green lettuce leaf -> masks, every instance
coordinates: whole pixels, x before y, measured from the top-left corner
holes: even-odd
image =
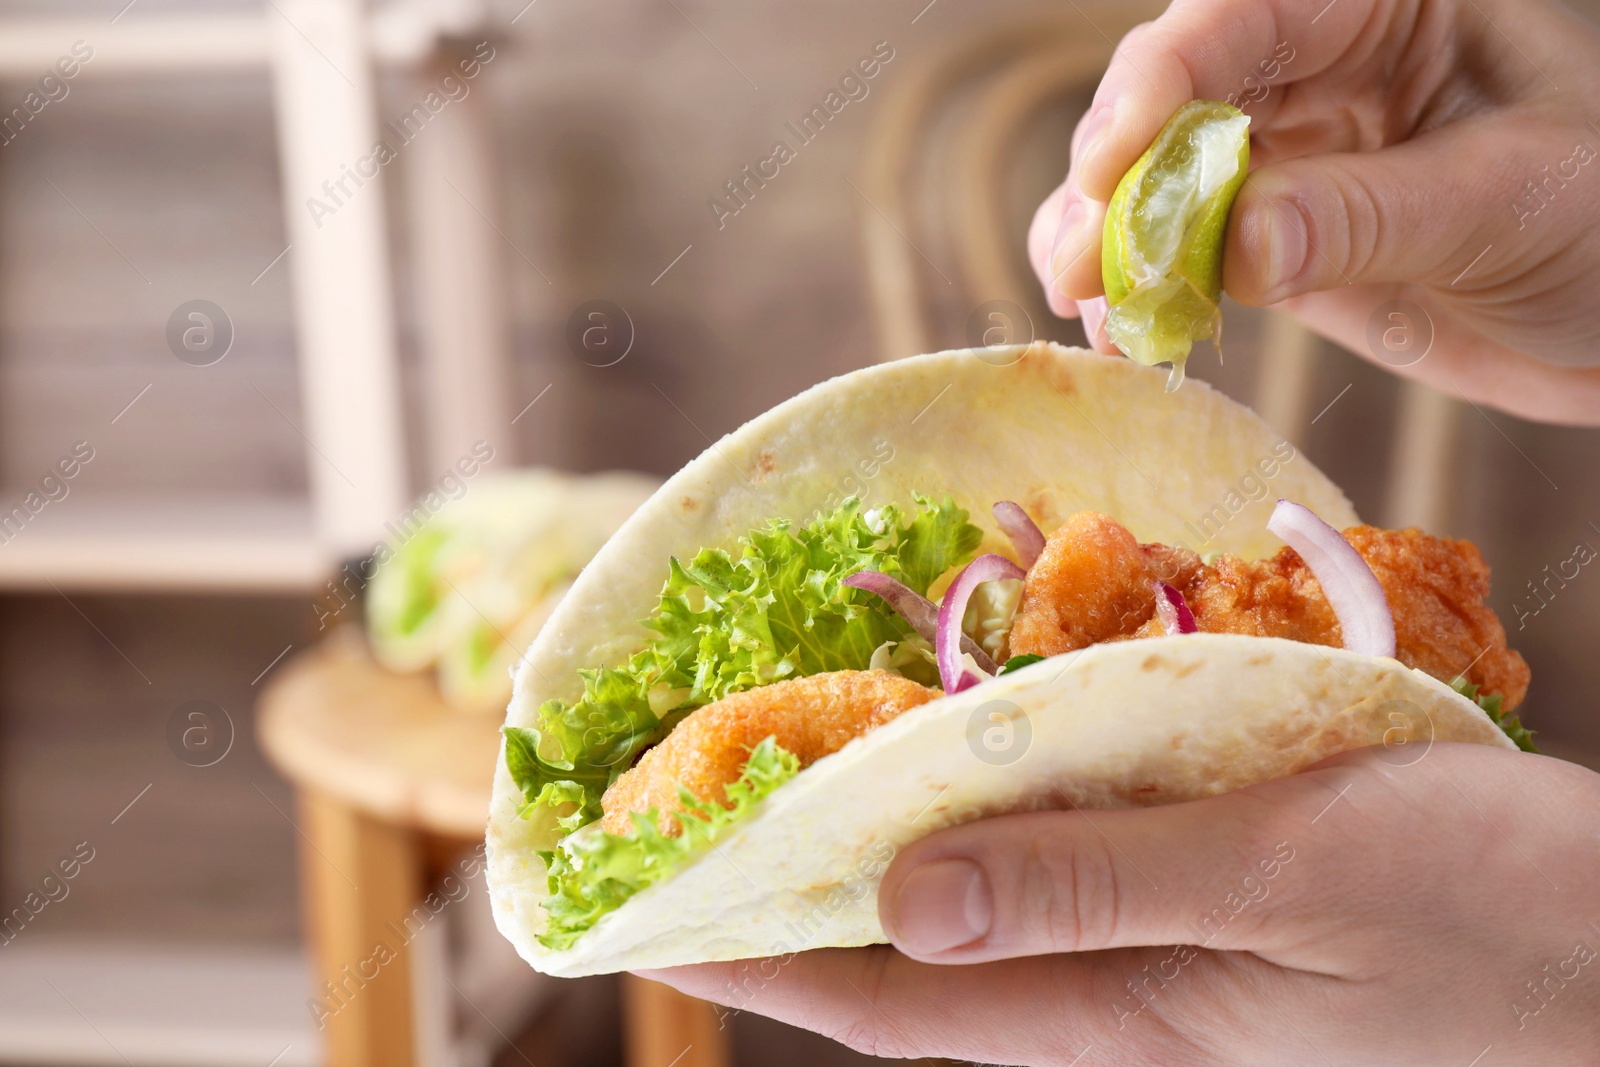
[[[568,836],[555,850],[540,853],[548,868],[549,897],[542,903],[551,918],[539,941],[550,950],[564,950],[602,918],[642,890],[664,879],[692,858],[707,850],[800,770],[797,757],[778,746],[770,736],[754,748],[738,781],[725,787],[732,808],[701,802],[680,786],[679,795],[683,810],[673,815],[683,832],[670,838],[658,829],[659,810],[633,814],[635,833],[623,836],[603,832]]]
[[[937,577],[970,558],[982,535],[948,496],[939,502],[917,495],[915,512],[908,517],[894,504],[865,511],[856,497],[799,528],[778,520],[743,537],[739,554],[707,548],[688,560],[671,559],[656,612],[642,624],[653,633],[651,641],[620,667],[583,671],[584,693],[574,704],[552,699],[541,706],[533,727],[506,727],[508,767],[524,796],[523,816],[545,807],[560,810],[560,826],[569,831],[599,817],[601,794],[645,748],[661,739],[687,712],[733,693],[785,679],[831,671],[867,669],[875,649],[912,631],[879,597],[842,585],[847,576],[862,570],[884,571],[923,595]]]
[[[373,644],[380,656],[409,670],[432,662],[446,638],[437,616],[449,588],[436,575],[438,561],[449,543],[449,531],[435,522],[424,525],[409,539],[390,549],[385,546],[377,557],[381,562],[367,589],[365,607],[368,629]]]
[[[1462,695],[1475,701],[1497,726],[1523,751],[1538,753],[1532,741],[1533,732],[1522,725],[1518,715],[1506,713],[1503,708],[1503,696],[1499,694],[1479,695],[1479,687],[1472,684],[1463,676],[1459,676],[1450,683],[1453,688]]]
[[[919,594],[926,595],[928,588],[950,568],[967,560],[982,541],[982,532],[968,522],[968,513],[954,504],[949,496],[938,504],[918,495],[917,500],[921,508],[908,527],[901,534],[895,552],[900,580]]]
[[[523,818],[542,806],[560,810],[576,804],[556,821],[562,829],[570,831],[601,816],[600,799],[608,785],[630,766],[635,755],[661,738],[689,709],[658,715],[649,698],[648,664],[637,655],[626,670],[583,670],[584,696],[573,705],[554,699],[540,706],[536,728],[504,727],[507,767],[524,795]]]
[[[1019,654],[1008,659],[999,671],[999,675],[1004,675],[1043,660],[1045,656],[1034,654]]]

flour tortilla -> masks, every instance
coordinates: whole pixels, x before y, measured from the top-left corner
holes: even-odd
[[[560,837],[547,810],[519,819],[522,796],[500,755],[488,828],[488,875],[496,924],[529,963],[548,974],[572,976],[886,942],[877,917],[877,882],[897,849],[939,828],[1004,811],[1057,807],[1109,808],[1185,801],[1286,775],[1348,748],[1383,743],[1398,761],[1412,761],[1435,739],[1515,747],[1478,707],[1431,677],[1388,660],[1276,639],[1199,634],[1093,646],[922,705],[806,769],[711,850],[616,910],[561,953],[542,948],[546,871],[536,852]],[[703,547],[735,548],[739,537],[777,517],[803,522],[849,495],[910,506],[912,493],[951,494],[986,532],[982,551],[1012,551],[987,510],[998,499],[1019,501],[1047,533],[1077,510],[1097,509],[1125,524],[1140,539],[1260,559],[1282,546],[1264,527],[1277,496],[1300,501],[1339,529],[1360,522],[1342,492],[1252,413],[1195,380],[1167,395],[1164,373],[1082,350],[1040,343],[1017,348],[950,351],[861,370],[818,385],[724,437],[662,486],[598,554],[539,634],[517,674],[507,725],[531,726],[543,700],[580,696],[579,668],[622,661],[641,647],[670,556],[688,557]]]

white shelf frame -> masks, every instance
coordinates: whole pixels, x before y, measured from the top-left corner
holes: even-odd
[[[160,592],[279,595],[292,594],[314,588],[324,581],[329,568],[329,551],[315,534],[310,501],[296,498],[211,498],[142,495],[138,497],[84,494],[68,498],[71,506],[46,509],[0,549],[0,589],[21,592],[82,591],[124,593]]]
[[[437,81],[454,55],[445,42],[490,32],[482,0],[395,0],[376,8],[363,0],[277,0],[257,13],[142,15],[136,11],[113,20],[18,18],[0,20],[0,79],[37,80],[78,40],[90,41],[96,52],[77,76],[95,78],[256,71],[272,75],[302,391],[311,499],[301,506],[268,498],[243,502],[209,497],[89,506],[88,494],[71,504],[77,520],[38,522],[0,550],[0,590],[240,592],[313,594],[346,558],[367,554],[409,500],[385,203],[386,170],[405,166],[413,193],[404,204],[416,244],[429,470],[440,474],[476,440],[508,429],[509,336],[487,104],[480,90],[453,104],[452,112],[318,225],[305,202],[371,150],[378,128],[373,69],[380,64],[405,67]],[[188,519],[184,529],[153,534],[152,515],[176,512]],[[277,517],[265,529],[250,520],[264,513]]]
[[[5,19],[0,25],[0,78],[34,81],[49,71],[75,41],[83,40],[94,48],[94,58],[82,66],[78,77],[96,78],[143,74],[161,74],[268,69],[271,62],[270,40],[263,14],[217,14],[128,16],[109,23],[103,19],[37,17]]]
[[[271,72],[278,133],[311,486],[310,499],[195,497],[92,500],[87,492],[35,521],[0,549],[0,590],[310,594],[350,555],[366,554],[408,500],[382,172],[319,228],[304,201],[370,150],[378,130],[373,67],[382,62],[435,73],[443,42],[473,33],[491,36],[482,0],[396,0],[374,11],[365,0],[273,0],[261,13],[73,19],[0,19],[0,79],[36,81],[79,39],[96,48],[79,77]],[[434,197],[410,197],[411,225],[425,251],[418,295],[424,327],[427,426],[432,459],[456,457],[462,434],[500,425],[509,352],[496,230],[485,94],[476,91],[457,104],[447,144],[407,152],[419,184],[434,190],[449,182],[473,201],[468,206]],[[279,1065],[321,1063],[315,1035],[299,1021],[250,1017],[195,1030],[193,1011],[171,1020],[148,1013],[110,1022],[122,1047],[114,1051],[73,1012],[34,1011],[12,1019],[0,1005],[0,1062],[265,1063],[290,1042]],[[311,984],[298,955],[240,968],[228,957],[200,960],[160,946],[86,953],[42,942],[25,947],[31,967],[20,975],[31,996],[41,972],[118,977],[130,990],[148,989],[156,971],[194,995],[177,999],[188,1006],[231,987],[228,1004],[262,1008],[294,985],[301,1005]],[[430,1015],[426,1063],[485,1064],[498,1042],[468,1018],[465,1031],[451,1036]],[[525,991],[496,1006],[491,1027],[512,1026],[529,1002]],[[438,951],[419,972],[419,991],[436,996],[446,962]],[[530,973],[502,965],[502,984]]]

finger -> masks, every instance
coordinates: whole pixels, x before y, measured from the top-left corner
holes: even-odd
[[[1070,175],[1036,213],[1029,235],[1030,261],[1041,284],[1052,312],[1062,318],[1076,318],[1080,312],[1075,294],[1092,297],[1100,292],[1098,257],[1099,238],[1093,218],[1103,219],[1103,209],[1095,211],[1093,205],[1085,205]],[[1076,124],[1071,141],[1071,153],[1075,157],[1082,142],[1089,113],[1085,112]],[[1086,267],[1078,268],[1078,259],[1085,259]],[[1058,257],[1058,251],[1064,246],[1068,252]]]
[[[1580,426],[1600,425],[1600,368],[1564,367],[1510,350],[1475,333],[1455,316],[1439,313],[1437,301],[1410,286],[1355,286],[1293,298],[1284,306],[1317,333],[1403,377],[1427,383],[1446,395],[1503,411],[1531,421]],[[1371,320],[1403,298],[1422,310],[1421,326],[1432,339],[1420,359],[1396,364],[1392,355],[1368,336]]]
[[[1315,867],[1327,849],[1308,850],[1303,832],[1310,819],[1351,780],[1350,769],[1337,763],[1290,778],[1205,800],[1149,809],[1038,812],[1000,817],[949,829],[911,845],[894,860],[879,890],[880,919],[892,942],[910,957],[933,962],[968,963],[1045,954],[1183,943],[1221,949],[1272,950],[1283,938],[1304,939],[1308,928],[1297,920],[1326,911],[1317,902],[1339,879]]]
[[[1237,810],[1226,812],[1218,824],[1205,814],[1164,810],[1107,813],[1034,813],[1004,817],[939,834],[895,861],[880,892],[880,918],[892,942],[910,957],[931,962],[969,963],[1117,947],[1186,943],[1226,948],[1251,947],[1261,911],[1241,912],[1242,922],[1226,922],[1209,912],[1228,893],[1222,871],[1236,883],[1251,878],[1251,891],[1259,896],[1298,853],[1291,841],[1268,842],[1239,825]],[[1162,850],[1204,840],[1210,857],[1182,856]],[[1235,807],[1205,802],[1198,807]]]
[[[1048,256],[1053,244],[1054,236],[1058,229],[1063,206],[1063,201],[1068,191],[1068,182],[1064,181],[1049,194],[1036,211],[1028,231],[1027,246],[1030,263],[1042,284],[1048,281]]]
[[[1078,317],[1082,311],[1081,302],[1103,294],[1099,256],[1106,204],[1087,201],[1076,185],[1070,170],[1044,261],[1035,267],[1052,311],[1062,318]],[[1097,139],[1103,131],[1106,113],[1091,107],[1080,116],[1071,138],[1070,150],[1074,168],[1087,135]],[[1129,31],[1126,40],[1142,30],[1149,24],[1142,24]],[[1093,330],[1086,330],[1089,347],[1094,347]]]
[[[1449,913],[1465,928],[1498,929],[1500,900],[1537,899],[1577,906],[1586,899],[1572,870],[1594,865],[1592,850],[1576,845],[1594,831],[1550,804],[1508,806],[1529,773],[1562,778],[1573,796],[1600,796],[1594,774],[1553,760],[1537,771],[1520,754],[1489,746],[1438,741],[1402,750],[1378,746],[1344,752],[1297,774],[1208,799],[1143,809],[1029,813],[964,824],[918,841],[896,856],[879,887],[879,915],[887,936],[905,955],[928,962],[967,964],[1047,954],[1178,944],[1245,952],[1282,967],[1349,979],[1393,952],[1395,932]],[[1508,832],[1489,820],[1497,805],[1517,820]],[[1466,856],[1478,882],[1454,879]],[[1421,894],[1396,899],[1394,886],[1424,886]],[[1483,883],[1497,886],[1493,897],[1476,891]],[[1583,800],[1569,810],[1594,810]]]
[[[1101,240],[1107,205],[1085,197],[1074,188],[1066,203],[1051,252],[1049,281],[1046,294],[1066,300],[1083,301],[1104,295],[1100,257]]]
[[[1106,355],[1121,355],[1120,351],[1110,339],[1105,327],[1109,311],[1108,301],[1104,296],[1077,303],[1080,312],[1088,346],[1096,351]]]
[[[1081,311],[1079,302],[1067,297],[1057,290],[1047,290],[1047,303],[1052,313],[1063,319],[1072,319],[1080,317]]]
[[[1582,187],[1568,188],[1596,152],[1582,145],[1575,156],[1565,132],[1523,117],[1457,123],[1381,151],[1306,157],[1259,169],[1247,180],[1230,216],[1224,262],[1226,291],[1241,303],[1262,304],[1345,285],[1409,282],[1465,293],[1484,289],[1557,251],[1568,238],[1559,227],[1532,228],[1528,222],[1542,212],[1543,202],[1528,193],[1529,174],[1544,180],[1541,195],[1565,196],[1573,207],[1593,205],[1600,197]],[[1477,262],[1492,244],[1506,250],[1501,256]]]
[[[1159,18],[1127,36],[1119,45],[1097,91],[1073,169],[1078,188],[1089,198],[1108,203],[1118,181],[1156,136],[1165,121],[1182,105],[1194,99],[1224,100],[1245,90],[1247,78],[1254,77],[1282,44],[1294,49],[1294,62],[1283,65],[1277,80],[1284,85],[1316,75],[1331,66],[1367,27],[1377,0],[1347,0],[1331,5],[1325,0],[1263,0],[1254,3],[1178,0]]]
[[[1030,263],[1049,300],[1051,292],[1050,256],[1053,249],[1055,236],[1059,230],[1064,201],[1069,194],[1070,182],[1064,181],[1039,206],[1031,222],[1027,238],[1027,248]],[[1071,314],[1065,315],[1052,304],[1052,311],[1064,318],[1077,314],[1075,306],[1071,307]]]
[[[886,946],[853,949],[824,949],[764,959],[708,964],[636,973],[694,996],[738,1010],[748,1010],[831,1037],[865,1054],[893,1058],[937,1056],[981,1062],[1066,1062],[1088,1045],[1115,1045],[1122,1054],[1142,1062],[1162,1062],[1164,1030],[1119,1031],[1118,995],[1123,981],[1171,955],[1172,948],[1065,957],[1041,957],[956,968],[919,963]],[[1048,1012],[1041,1012],[1041,991],[1048,991]]]

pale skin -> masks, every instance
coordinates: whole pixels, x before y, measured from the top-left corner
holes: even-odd
[[[1092,1045],[1079,1064],[1151,1065],[1430,1064],[1465,1067],[1492,1045],[1478,1064],[1592,1065],[1600,1048],[1600,954],[1584,963],[1579,944],[1600,951],[1600,777],[1573,764],[1488,748],[1439,742],[1424,754],[1382,748],[1346,754],[1307,772],[1223,796],[1165,808],[1010,815],[943,831],[906,848],[895,859],[881,884],[878,910],[894,947],[818,950],[766,961],[708,964],[646,974],[694,995],[818,1031],[870,1054],[898,1058],[937,1056],[988,1063],[1068,1065]],[[1536,998],[1524,983],[1558,977]]]
[[[1443,741],[1421,749],[1362,749],[1292,777],[1206,800],[1160,808],[1009,815],[942,831],[900,850],[883,879],[877,904],[891,946],[819,950],[771,960],[692,966],[647,975],[709,1000],[778,1018],[880,1056],[1037,1065],[1522,1064],[1561,1067],[1600,1063],[1600,775],[1557,759]],[[1072,172],[1035,216],[1028,250],[1056,312],[1079,314],[1104,346],[1098,235],[1113,187],[1175,109],[1191,98],[1222,99],[1261,82],[1261,63],[1286,41],[1295,54],[1251,104],[1253,169],[1229,221],[1224,287],[1243,304],[1284,303],[1313,328],[1361,354],[1372,309],[1400,295],[1426,308],[1438,331],[1433,351],[1405,373],[1484,405],[1551,423],[1600,424],[1600,314],[1593,297],[1600,272],[1600,157],[1573,164],[1535,200],[1525,184],[1558,174],[1578,144],[1600,147],[1600,34],[1575,15],[1541,1],[1177,0],[1163,16],[1124,39],[1074,140]]]
[[[1600,151],[1600,31],[1576,14],[1542,0],[1265,0],[1177,0],[1163,16],[1125,37],[1074,137],[1071,173],[1037,211],[1028,238],[1030,260],[1057,314],[1082,316],[1092,343],[1109,354],[1099,252],[1105,209],[1117,183],[1173,112],[1190,98],[1250,98],[1252,172],[1231,213],[1224,255],[1224,291],[1244,305],[1283,305],[1319,333],[1368,357],[1367,326],[1373,311],[1394,298],[1410,299],[1431,316],[1437,337],[1427,359],[1398,371],[1443,391],[1534,420],[1589,425],[1600,423],[1600,320],[1593,294],[1600,257],[1598,160],[1576,150]]]

